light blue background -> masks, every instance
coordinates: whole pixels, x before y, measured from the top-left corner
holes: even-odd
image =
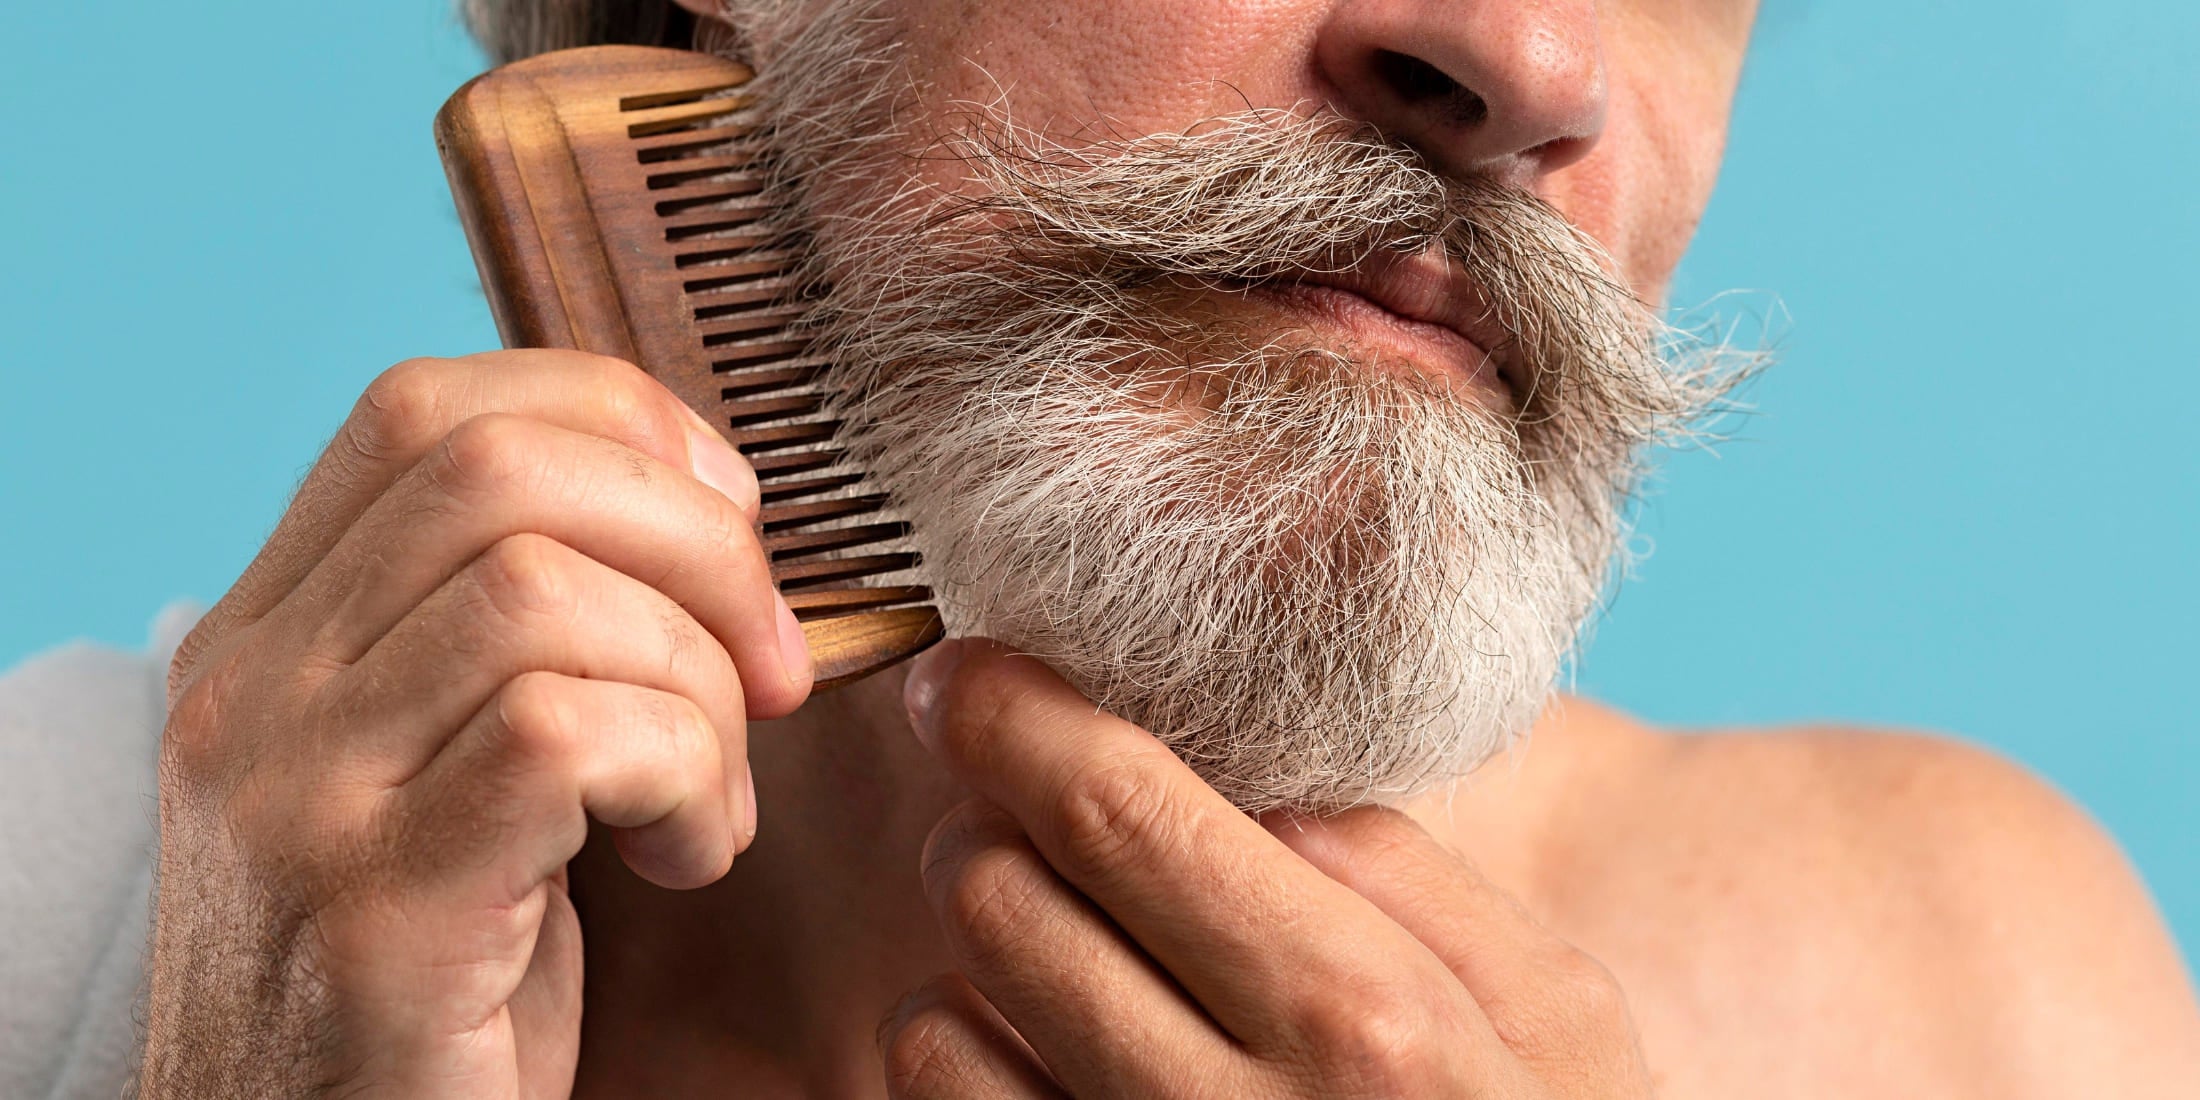
[[[2187,946],[2200,941],[2200,753],[2188,704],[2200,614],[2200,461],[2193,446],[2200,373],[2192,335],[2200,315],[2200,6],[2163,0],[2020,0],[1972,5],[1771,0],[1739,102],[1725,178],[1677,289],[1683,304],[1735,287],[1765,292],[1721,303],[1749,331],[1770,317],[1785,361],[1748,394],[1757,411],[1729,444],[1670,462],[1644,517],[1655,551],[1604,622],[1580,677],[1585,688],[1662,722],[1723,725],[1830,719],[1940,728],[1991,744],[2042,772],[2098,814],[2133,853]],[[476,350],[494,343],[427,133],[432,110],[478,63],[438,0],[338,3],[109,2],[0,4],[0,350],[0,666],[75,635],[135,646],[165,600],[219,595],[272,525],[290,488],[366,381],[398,358]]]

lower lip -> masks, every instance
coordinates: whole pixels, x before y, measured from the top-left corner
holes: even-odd
[[[1249,287],[1247,294],[1265,298],[1295,313],[1311,316],[1349,332],[1357,344],[1389,361],[1400,360],[1425,372],[1441,371],[1443,375],[1510,396],[1489,353],[1451,328],[1402,316],[1359,294],[1331,286],[1304,283],[1268,284]]]

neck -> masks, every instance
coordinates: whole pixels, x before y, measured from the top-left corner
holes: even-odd
[[[925,754],[908,730],[900,702],[900,669],[820,697],[786,720],[751,725],[747,750],[760,796],[759,835],[725,879],[700,891],[674,892],[648,885],[623,867],[604,836],[596,835],[571,868],[572,891],[584,926],[586,959],[583,1055],[575,1095],[685,1094],[694,1078],[743,1082],[742,1094],[863,1095],[879,1087],[871,1045],[875,1028],[902,993],[951,968],[917,878],[922,847],[933,824],[966,794]]]
[[[649,885],[627,870],[600,831],[571,866],[571,884],[585,935],[584,1035],[574,1096],[683,1095],[739,1082],[742,1095],[876,1096],[881,1088],[873,1047],[875,1029],[902,994],[952,967],[917,875],[923,844],[935,822],[968,793],[946,776],[909,733],[900,702],[902,672],[898,669],[817,698],[790,719],[751,726],[748,750],[760,794],[760,834],[724,880],[698,891],[674,892]],[[1556,707],[1537,726],[1535,755],[1501,754],[1459,786],[1433,793],[1407,809],[1435,833],[1464,848],[1491,878],[1535,907],[1535,859],[1558,799],[1584,756],[1564,728],[1606,725],[1601,709]]]

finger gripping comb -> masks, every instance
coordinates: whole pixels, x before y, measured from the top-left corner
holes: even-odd
[[[944,634],[928,588],[864,582],[913,568],[917,556],[896,548],[909,532],[905,522],[871,522],[889,501],[832,443],[841,423],[824,416],[816,381],[825,366],[788,327],[803,313],[794,271],[800,258],[775,224],[766,185],[767,137],[744,115],[749,68],[708,54],[634,46],[605,46],[547,53],[489,72],[459,89],[436,116],[436,138],[488,300],[505,346],[584,350],[635,362],[721,430],[757,470],[763,502],[760,518],[772,576],[803,626],[821,690],[857,679],[918,653]]]

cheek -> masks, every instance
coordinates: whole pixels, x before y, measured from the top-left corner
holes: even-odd
[[[1621,93],[1614,96],[1612,123],[1592,155],[1546,178],[1536,190],[1609,251],[1626,281],[1645,301],[1659,304],[1670,276],[1687,248],[1712,189],[1719,152],[1716,121],[1708,123],[1699,118],[1662,117],[1671,107]]]
[[[1068,143],[1095,131],[1144,133],[1181,129],[1201,118],[1243,110],[1247,104],[1287,104],[1305,96],[1311,61],[1315,0],[1107,0],[1103,2],[1003,3],[980,0],[921,0],[901,6],[903,29],[916,69],[932,82],[927,109],[952,111],[957,104],[1011,103],[1018,123]]]
[[[1545,178],[1536,189],[1584,231],[1606,246],[1630,286],[1645,300],[1660,305],[1669,279],[1690,242],[1714,186],[1723,148],[1739,51],[1682,50],[1623,38],[1613,57],[1614,71],[1607,127],[1591,155]]]

